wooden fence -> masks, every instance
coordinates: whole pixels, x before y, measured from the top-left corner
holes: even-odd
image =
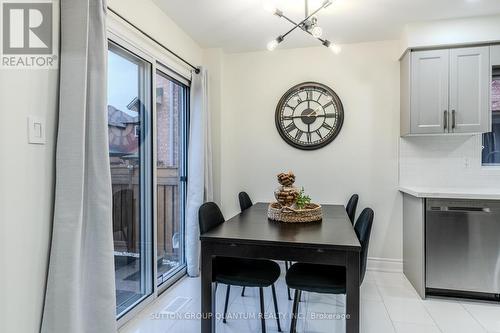
[[[137,168],[124,165],[115,166],[111,165],[113,197],[113,224],[115,251],[139,254],[140,228],[139,204],[140,200]],[[180,228],[179,173],[177,168],[157,168],[157,215],[155,221],[157,225],[157,247],[158,259],[178,260],[181,241]]]

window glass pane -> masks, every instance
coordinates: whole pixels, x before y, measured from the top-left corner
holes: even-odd
[[[493,67],[493,77],[491,90],[492,110],[492,132],[483,134],[483,140],[482,161],[483,165],[498,166],[500,165],[500,67]]]
[[[132,54],[110,43],[108,55],[108,120],[109,150],[113,196],[113,223],[117,317],[126,312],[140,300],[152,293],[151,252],[148,248],[151,243],[151,229],[148,224],[145,212],[147,205],[142,204],[146,199],[145,148],[145,115],[148,111],[150,91],[151,65]]]
[[[183,153],[184,121],[186,113],[186,99],[187,87],[173,80],[158,70],[156,77],[156,107],[157,155],[156,172],[157,180],[157,282],[159,286],[170,278],[172,274],[184,267],[183,234],[183,216],[182,211],[184,182],[180,182],[184,165],[182,157]]]

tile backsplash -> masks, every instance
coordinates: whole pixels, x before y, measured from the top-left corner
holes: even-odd
[[[399,154],[399,180],[401,186],[442,187],[467,188],[500,188],[500,167],[481,167],[481,153],[482,135],[447,135],[445,136],[400,137]]]

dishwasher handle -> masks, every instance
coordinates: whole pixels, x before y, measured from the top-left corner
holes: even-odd
[[[459,212],[476,212],[491,213],[491,208],[487,207],[476,207],[456,206],[431,206],[430,209],[432,211],[438,211]]]

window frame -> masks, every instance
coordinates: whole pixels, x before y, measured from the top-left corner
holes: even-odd
[[[144,126],[151,134],[150,144],[147,148],[150,163],[146,164],[150,177],[145,179],[150,185],[147,196],[142,204],[144,208],[148,207],[147,223],[152,224],[152,242],[150,242],[149,251],[151,260],[152,280],[152,293],[140,300],[126,312],[117,317],[117,325],[119,329],[157,298],[166,290],[186,274],[186,269],[185,265],[173,274],[168,282],[157,285],[157,223],[157,182],[156,165],[157,159],[156,102],[156,73],[157,69],[171,77],[186,87],[186,111],[183,116],[184,120],[183,128],[184,132],[181,138],[183,153],[178,159],[183,162],[181,179],[182,189],[181,219],[182,228],[185,229],[185,210],[187,194],[187,146],[189,135],[189,112],[190,108],[189,101],[191,81],[190,76],[191,70],[180,64],[146,38],[140,35],[134,30],[118,20],[113,16],[108,15],[107,37],[108,41],[143,59],[151,64],[151,78],[150,82],[151,104]],[[185,256],[185,247],[183,252]]]
[[[138,82],[141,89],[139,99],[143,101],[143,110],[139,111],[140,120],[140,124],[133,127],[139,127],[139,185],[140,190],[139,197],[139,203],[140,231],[139,235],[140,243],[140,248],[139,253],[144,256],[144,260],[140,260],[140,272],[141,276],[140,285],[141,289],[149,289],[146,294],[129,306],[127,310],[117,315],[117,319],[119,320],[139,304],[150,297],[154,292],[154,282],[151,270],[154,262],[151,254],[153,250],[149,245],[154,235],[152,221],[152,213],[147,204],[151,200],[152,196],[151,179],[152,177],[150,164],[152,160],[151,145],[150,139],[146,139],[147,132],[151,132],[152,123],[150,113],[152,109],[152,96],[151,91],[153,63],[146,58],[132,50],[114,41],[108,40],[108,52],[111,51],[118,55],[133,61],[137,60],[148,65],[148,72],[139,66],[139,73]],[[146,285],[149,277],[150,286]]]
[[[158,72],[175,83],[182,86],[185,90],[184,100],[185,110],[179,118],[181,123],[179,127],[180,140],[179,147],[179,171],[180,175],[179,184],[179,195],[182,199],[180,203],[180,214],[182,233],[182,254],[185,260],[185,234],[187,187],[187,144],[189,132],[189,109],[190,81],[186,80],[158,61],[155,72],[155,100],[156,102],[156,76]],[[183,265],[169,274],[168,281],[163,282],[157,286],[158,294],[160,295],[181,277],[186,275],[186,262],[184,261]],[[157,177],[156,173],[157,153],[157,134],[156,132],[157,126],[154,126],[155,135],[154,136],[154,174],[154,188],[157,189]],[[157,226],[156,219],[157,199],[155,198],[155,229]],[[157,116],[156,103],[155,103],[154,124],[157,125],[156,116]],[[155,282],[158,277],[156,272],[155,277]],[[155,196],[157,192],[155,190]]]
[[[500,170],[500,163],[496,163],[490,164],[486,163],[483,161],[484,137],[486,133],[481,135],[480,150],[480,164],[482,169],[487,170]],[[496,79],[495,80],[500,77],[500,65],[493,65],[490,69],[490,75],[491,81],[492,83],[494,78]],[[492,106],[492,87],[490,84],[489,90],[490,88],[489,94],[490,92],[490,107],[491,115],[489,120],[490,122],[492,132],[493,130],[493,110],[491,110]],[[498,112],[500,111],[496,110],[494,110]]]

